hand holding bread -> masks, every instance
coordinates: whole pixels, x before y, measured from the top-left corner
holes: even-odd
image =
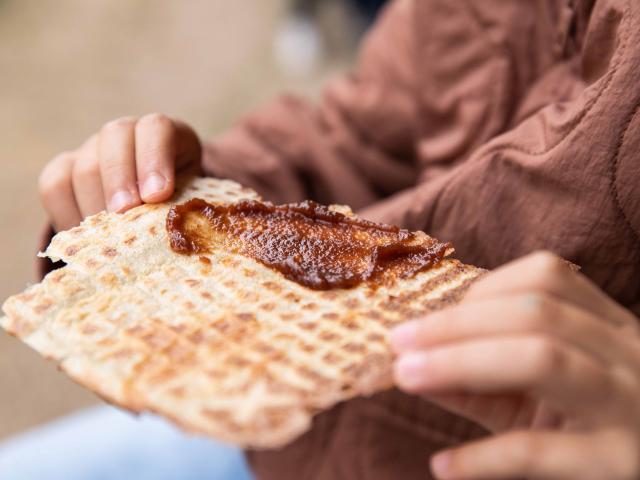
[[[190,126],[161,114],[150,114],[140,117],[122,117],[107,123],[76,150],[62,153],[49,162],[40,175],[39,190],[43,205],[57,231],[65,230],[78,225],[83,218],[105,210],[113,212],[123,212],[142,203],[157,203],[168,199],[174,192],[176,170],[199,165],[201,153],[200,141]]]
[[[640,475],[640,332],[637,319],[607,296],[582,275],[570,270],[563,261],[547,253],[537,253],[496,270],[470,288],[464,302],[398,328],[392,335],[392,343],[399,356],[395,366],[395,380],[405,391],[421,395],[456,413],[475,421],[494,433],[493,437],[462,446],[434,457],[433,466],[439,479],[540,478],[632,480]]]

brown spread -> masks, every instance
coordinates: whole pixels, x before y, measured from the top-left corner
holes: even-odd
[[[173,206],[168,213],[166,223],[171,249],[182,254],[201,254],[220,248],[250,257],[282,273],[286,278],[313,289],[322,290],[353,287],[363,282],[369,282],[376,285],[399,277],[404,278],[437,264],[446,255],[451,245],[440,243],[422,233],[414,233],[392,226],[379,224],[348,216],[311,201],[279,206],[269,203],[250,200],[229,204],[212,204],[200,199],[193,199],[183,204]]]

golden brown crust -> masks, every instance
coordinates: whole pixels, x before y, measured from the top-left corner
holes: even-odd
[[[314,414],[357,395],[368,395],[391,387],[391,354],[386,338],[390,326],[456,301],[481,270],[449,259],[432,269],[375,290],[367,287],[321,292],[302,287],[252,259],[220,250],[197,256],[178,255],[169,249],[163,224],[169,204],[140,206],[122,215],[101,213],[84,221],[81,226],[56,236],[44,255],[67,262],[67,266],[48,275],[44,281],[9,299],[2,308],[8,316],[0,320],[0,325],[48,358],[54,359],[69,376],[115,405],[137,412],[152,411],[171,419],[186,430],[204,433],[241,446],[260,448],[283,446],[309,428]],[[194,179],[183,185],[173,203],[197,196],[213,202],[225,202],[258,196],[232,182],[212,179]]]

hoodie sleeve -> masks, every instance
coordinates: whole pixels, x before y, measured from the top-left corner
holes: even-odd
[[[310,198],[326,203],[344,203],[360,209],[405,189],[434,179],[468,159],[476,149],[534,111],[539,105],[529,104],[519,108],[529,87],[571,48],[566,35],[575,19],[574,11],[564,2],[541,0],[526,2],[487,0],[482,2],[439,0],[397,0],[389,4],[363,44],[354,72],[329,83],[319,104],[314,105],[298,97],[284,96],[251,114],[222,136],[206,145],[204,163],[206,174],[231,178],[255,189],[266,198],[279,202],[295,201]]]
[[[413,0],[400,0],[391,4],[364,42],[356,69],[350,74],[337,79],[327,86],[318,106],[295,96],[283,96],[252,113],[225,134],[205,145],[204,172],[209,175],[230,178],[255,189],[266,198],[278,202],[290,202],[310,198],[326,203],[342,203],[359,208],[414,184],[418,168],[414,149],[418,119],[418,109],[414,97],[415,87],[414,38],[413,19],[415,4]]]

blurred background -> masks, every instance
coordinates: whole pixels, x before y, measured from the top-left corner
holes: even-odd
[[[54,154],[76,147],[105,122],[115,117],[160,111],[191,123],[203,137],[215,136],[245,112],[284,89],[315,97],[325,79],[347,68],[352,61],[357,40],[366,27],[367,17],[341,0],[324,0],[292,6],[294,0],[192,0],[185,2],[174,0],[0,0],[0,302],[35,280],[34,269],[39,234],[46,221],[39,205],[36,186],[39,171]],[[59,374],[54,366],[0,331],[0,439],[94,402],[96,398]]]

